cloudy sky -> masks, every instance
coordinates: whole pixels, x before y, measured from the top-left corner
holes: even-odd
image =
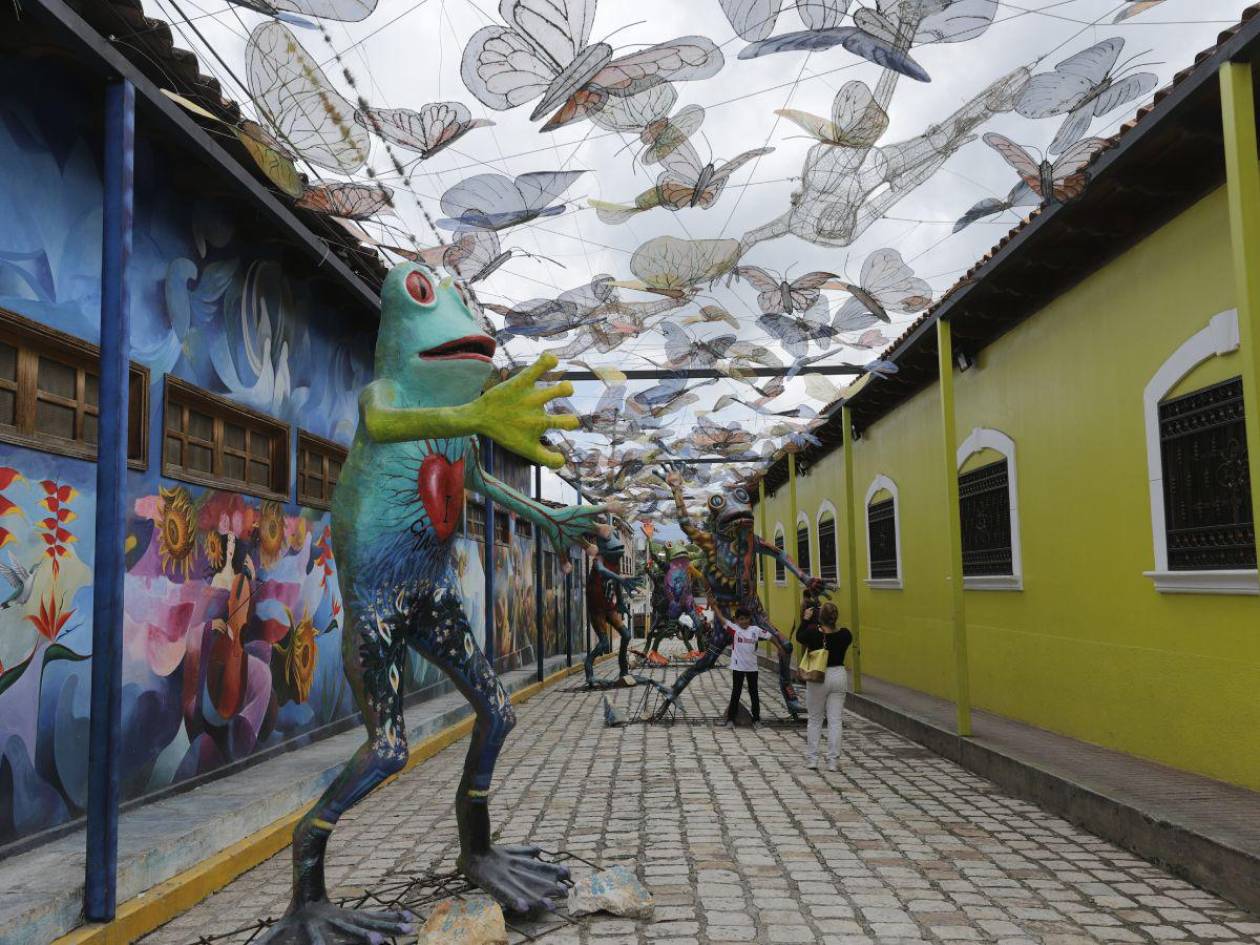
[[[678,84],[678,108],[695,103],[707,109],[705,123],[693,141],[702,159],[728,159],[746,150],[773,146],[774,152],[743,166],[711,209],[651,210],[618,227],[600,223],[588,199],[628,202],[653,184],[659,169],[637,163],[635,139],[580,122],[546,134],[527,119],[532,105],[496,112],[477,101],[460,79],[460,62],[467,40],[478,28],[502,22],[494,0],[381,0],[370,16],[358,23],[325,22],[327,33],[295,27],[294,33],[347,98],[356,99],[340,67],[349,71],[357,89],[375,108],[419,107],[432,101],[459,101],[495,125],[473,131],[400,182],[378,141],[370,161],[396,190],[397,227],[413,234],[422,246],[438,242],[418,208],[438,219],[440,194],[469,175],[564,169],[587,171],[564,196],[568,212],[501,233],[504,245],[533,255],[516,257],[477,288],[480,298],[505,304],[554,295],[603,273],[630,280],[629,260],[636,247],[655,236],[736,239],[784,214],[812,140],[774,112],[788,107],[827,117],[839,87],[854,78],[875,86],[883,71],[841,49],[737,59],[746,42],[735,35],[717,0],[599,0],[590,39],[610,41],[619,54],[686,34],[709,36],[724,53],[725,65],[714,78]],[[914,138],[939,123],[996,79],[1024,65],[1043,73],[1067,56],[1114,36],[1125,41],[1119,58],[1158,76],[1161,85],[1238,18],[1246,0],[1168,0],[1116,25],[1111,21],[1128,4],[1117,0],[1001,0],[994,22],[984,35],[968,42],[917,47],[912,53],[932,81],[898,80],[881,146]],[[1002,157],[976,137],[953,154],[933,177],[899,202],[849,247],[822,247],[790,235],[753,246],[740,262],[797,276],[812,270],[835,272],[856,280],[869,253],[894,247],[939,296],[1019,219],[1010,211],[951,236],[953,222],[982,198],[1004,198],[1018,179]],[[171,21],[181,44],[200,53],[203,70],[219,77],[228,92],[245,104],[249,95],[242,86],[245,38],[266,16],[215,0],[146,0],[147,11]],[[748,284],[722,282],[677,314],[682,317],[704,304],[719,304],[740,318],[740,338],[773,343],[756,324],[756,293]],[[1063,119],[1030,120],[1012,112],[993,116],[974,132],[999,131],[1040,158]],[[649,331],[607,355],[590,354],[591,361],[646,368],[663,360],[662,337]],[[674,430],[685,433],[721,392],[738,393],[741,385],[723,380],[674,417]],[[1149,96],[1094,119],[1090,135],[1111,135]],[[716,416],[762,431],[769,421],[735,405]],[[827,363],[866,363],[873,353],[835,346]],[[581,384],[573,404],[589,410],[602,392],[601,383]],[[788,0],[774,32],[800,29],[802,24]],[[789,407],[805,395],[799,379],[774,406]],[[518,339],[511,346],[518,359],[529,359],[542,348]],[[913,315],[894,315],[884,334],[894,338]],[[698,327],[697,338],[732,331],[720,323]],[[845,301],[845,293],[828,292],[833,309]],[[651,297],[624,290],[626,301]]]

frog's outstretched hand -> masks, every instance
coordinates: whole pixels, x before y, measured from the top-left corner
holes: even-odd
[[[573,430],[580,426],[579,418],[573,415],[548,413],[544,407],[556,398],[572,396],[573,386],[568,380],[548,387],[535,386],[542,375],[555,368],[558,362],[554,355],[544,354],[532,365],[510,379],[492,387],[467,406],[472,432],[484,434],[506,448],[530,461],[555,469],[564,465],[565,456],[544,446],[539,440],[548,429]]]

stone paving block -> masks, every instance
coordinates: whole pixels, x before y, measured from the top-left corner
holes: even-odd
[[[538,945],[935,945],[972,941],[998,945],[1241,944],[1260,940],[1260,920],[942,760],[910,749],[912,743],[857,716],[846,716],[842,773],[823,776],[802,767],[803,730],[777,727],[721,733],[701,724],[604,729],[599,695],[550,691],[523,705],[499,763],[490,806],[503,842],[529,842],[580,855],[605,867],[620,863],[643,877],[657,903],[657,922],[590,915],[541,938]],[[343,817],[332,841],[329,874],[336,895],[404,874],[452,868],[458,846],[450,807],[467,748],[459,742],[397,779]],[[284,851],[146,939],[143,945],[191,945],[196,939],[284,909],[288,898],[288,852]],[[717,717],[725,705],[729,678],[718,671],[699,678],[686,692],[688,715]],[[593,869],[571,860],[575,876],[591,876]],[[767,692],[762,712],[771,714],[774,696]]]

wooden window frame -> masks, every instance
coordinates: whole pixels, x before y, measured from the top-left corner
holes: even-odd
[[[812,568],[813,562],[811,547],[811,531],[808,520],[806,517],[798,522],[796,530],[797,548],[797,565],[804,573],[813,574]]]
[[[819,551],[818,576],[824,580],[835,584],[839,582],[839,561],[835,514],[829,511],[821,514],[817,524]],[[824,535],[829,535],[830,549],[831,554],[825,554],[824,541]]]
[[[44,452],[95,462],[99,453],[96,445],[39,432],[34,425],[39,399],[75,408],[77,425],[85,414],[99,416],[99,408],[84,407],[86,372],[100,376],[100,348],[96,345],[0,307],[0,341],[13,347],[16,352],[16,381],[0,380],[0,387],[14,392],[16,426],[0,425],[0,441]],[[128,442],[130,448],[133,422],[137,453],[128,455],[127,465],[131,470],[144,471],[148,466],[149,428],[149,370],[142,365],[129,360],[129,405]],[[68,400],[38,389],[38,360],[42,355],[76,370],[76,400]]]
[[[777,550],[782,553],[786,553],[786,540],[785,531],[780,523],[776,525],[772,543]],[[786,585],[787,572],[785,563],[776,557],[774,563],[774,580],[776,585]]]
[[[164,380],[161,454],[162,458],[161,472],[164,477],[219,490],[251,495],[282,502],[291,501],[290,453],[292,432],[288,424],[211,393],[170,374],[165,374]],[[196,409],[211,416],[214,423],[212,441],[197,441],[199,445],[208,445],[213,453],[213,464],[221,471],[223,451],[223,422],[229,420],[251,432],[259,429],[275,433],[269,458],[273,484],[283,481],[284,491],[266,488],[228,478],[220,472],[208,474],[166,461],[166,440],[170,433],[166,420],[172,405],[172,394],[179,408]],[[181,427],[180,437],[186,444],[189,437]],[[247,456],[246,477],[249,473]]]
[[[503,547],[510,547],[511,543],[511,525],[508,517],[509,513],[502,510],[496,510],[494,517],[494,544]]]
[[[485,504],[484,500],[478,496],[466,494],[464,523],[465,523],[464,533],[468,538],[486,544]]]
[[[339,459],[343,472],[349,450],[341,444],[310,433],[299,428],[297,434],[296,500],[299,505],[315,509],[330,510],[332,506],[332,498],[330,489],[327,498],[313,496],[305,491],[306,467],[303,461],[305,451],[316,453],[323,459],[321,480],[327,489],[329,481],[329,460]]]

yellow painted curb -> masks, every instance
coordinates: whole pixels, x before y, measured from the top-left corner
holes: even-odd
[[[312,807],[312,803],[274,822],[196,865],[119,906],[114,921],[85,925],[55,940],[51,945],[126,945],[151,932],[290,845],[292,831],[297,822]],[[469,733],[475,718],[470,716],[425,739],[411,749],[404,771],[410,770]],[[584,668],[580,662],[512,693],[512,703],[522,702]],[[395,775],[381,783],[387,784],[399,775]]]

